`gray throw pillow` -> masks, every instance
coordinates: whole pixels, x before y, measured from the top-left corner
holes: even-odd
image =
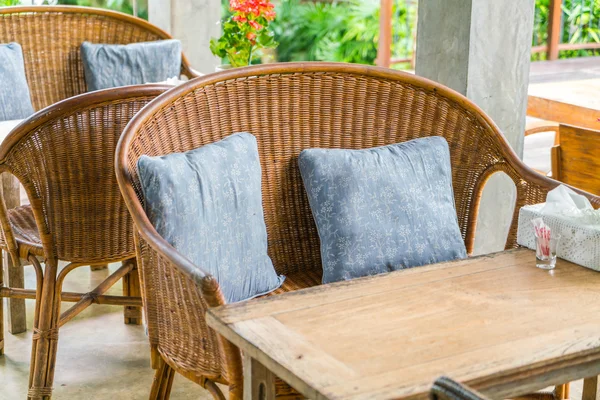
[[[80,46],[86,84],[89,91],[132,85],[161,82],[171,78],[180,76],[181,66],[181,44],[179,40],[164,40],[157,41],[134,43],[125,45],[95,44],[85,42]]]
[[[24,63],[21,46],[17,43],[10,43],[8,44],[0,44],[0,121],[14,120],[27,118],[34,113],[27,81],[24,68]]]
[[[217,142],[183,153],[174,153],[159,157],[141,156],[138,161],[138,170],[145,201],[147,215],[159,234],[196,265],[215,276],[220,285],[227,302],[232,303],[252,298],[276,290],[283,282],[286,277],[277,275],[267,252],[267,235],[262,206],[261,181],[261,169],[255,136],[248,133],[237,133]]]
[[[454,202],[449,150],[446,140],[441,137],[429,137],[383,147],[361,150],[327,149],[308,149],[301,152],[299,158],[299,167],[319,234],[323,269],[323,283],[333,282],[466,257],[465,247],[458,224]]]

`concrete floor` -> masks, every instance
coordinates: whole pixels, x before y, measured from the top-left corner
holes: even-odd
[[[54,386],[54,400],[76,399],[115,400],[119,399],[136,400],[148,399],[154,372],[150,366],[149,347],[143,326],[124,325],[122,307],[102,305],[93,305],[61,328]],[[27,300],[28,329],[26,333],[15,335],[6,332],[5,356],[0,356],[0,400],[21,400],[26,398],[31,350],[31,332],[34,302]],[[81,267],[68,275],[64,290],[86,292],[101,282],[110,273],[105,270],[91,272],[88,267]],[[171,399],[176,400],[192,399],[193,400],[213,399],[205,390],[181,376],[175,378]],[[27,288],[35,288],[35,277],[33,269],[25,266]],[[119,283],[110,290],[109,294],[123,294]],[[119,266],[114,263],[109,269],[113,272]],[[72,303],[63,303],[63,310],[69,307]]]
[[[551,148],[554,143],[554,132],[543,132],[531,135],[524,138],[524,146],[523,161],[530,167],[545,174],[549,173],[551,170]]]
[[[149,347],[143,326],[124,325],[123,320],[122,308],[117,306],[93,305],[61,328],[55,378],[53,399],[58,400],[90,399],[99,400],[143,400],[148,399],[154,372],[150,367]],[[28,332],[16,335],[6,334],[5,356],[0,356],[0,400],[20,400],[25,399],[28,387],[33,301],[27,301]],[[87,291],[97,285],[109,274],[108,270],[90,272],[89,267],[82,267],[70,273],[65,283],[65,291]],[[205,390],[177,374],[174,382],[171,400],[208,400],[213,398]],[[577,400],[581,399],[582,381],[571,384],[571,399]],[[34,288],[35,278],[32,267],[26,267],[26,287]],[[121,287],[118,283],[107,294],[121,295]],[[119,265],[110,265],[110,271],[114,271]],[[63,303],[63,310],[67,308],[71,303]]]

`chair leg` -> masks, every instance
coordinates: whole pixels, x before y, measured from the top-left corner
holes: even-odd
[[[162,361],[163,362],[159,352],[156,345],[151,345],[150,349],[151,359],[151,368],[155,370],[159,369],[161,365]]]
[[[152,387],[149,399],[152,400],[168,400],[170,397],[174,376],[175,371],[165,362],[161,358],[160,367],[156,370]]]
[[[557,385],[555,388],[555,398],[558,400],[568,400],[570,396],[570,383],[565,383],[567,384]]]
[[[226,400],[226,399],[223,393],[220,389],[214,382],[207,380],[205,383],[205,389],[208,390],[215,400]]]
[[[90,265],[90,270],[92,271],[103,270],[108,268],[108,264],[106,263],[102,264],[98,264]]]
[[[13,334],[21,333],[27,331],[25,299],[21,299],[7,298],[7,309],[8,331]],[[22,265],[14,265],[12,258],[8,252],[2,250],[2,263],[4,267],[7,278],[6,281],[8,287],[19,288],[24,288],[24,270]]]
[[[123,277],[123,295],[126,296],[140,297],[141,293],[139,275],[137,267],[130,272],[130,273]],[[141,307],[129,306],[124,307],[124,320],[125,324],[142,325],[142,312]],[[124,261],[124,263],[135,263],[135,259]]]
[[[0,355],[1,357],[4,353],[4,343],[5,345],[4,336],[4,302],[3,297],[0,297]],[[3,272],[3,262],[0,262],[0,288],[4,287]],[[1,252],[4,253],[4,251]]]
[[[600,400],[600,377],[596,376],[584,379],[582,398],[582,400]]]
[[[35,400],[49,400],[52,395],[52,388],[58,336],[58,314],[61,308],[55,304],[61,300],[56,295],[55,291],[58,264],[57,260],[53,259],[46,262],[42,285],[41,286],[41,293],[38,292],[36,300],[36,324],[34,324],[34,333],[32,339],[32,362],[30,366],[30,387],[28,393],[28,399]]]

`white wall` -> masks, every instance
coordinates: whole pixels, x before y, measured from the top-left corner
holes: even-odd
[[[210,51],[209,44],[211,37],[219,37],[222,29],[218,23],[221,17],[221,2],[217,0],[149,0],[149,21],[166,31],[182,42],[184,52],[188,58],[193,68],[203,73],[211,73],[220,62]]]

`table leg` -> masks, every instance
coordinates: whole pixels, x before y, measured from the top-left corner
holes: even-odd
[[[243,362],[244,378],[244,400],[275,400],[275,379],[274,374],[256,360],[248,356],[244,356]]]
[[[600,400],[600,381],[598,376],[587,378],[584,381],[583,389],[582,400]]]
[[[8,298],[8,315],[8,329],[10,333],[15,334],[21,333],[26,331],[26,315],[25,300]],[[1,177],[3,196],[7,209],[11,209],[20,205],[20,185],[17,179],[12,175],[8,173],[3,173]],[[17,288],[24,288],[24,275],[23,266],[14,266],[11,258],[8,253],[3,251],[2,254],[4,270],[6,275],[5,284],[10,287]]]

